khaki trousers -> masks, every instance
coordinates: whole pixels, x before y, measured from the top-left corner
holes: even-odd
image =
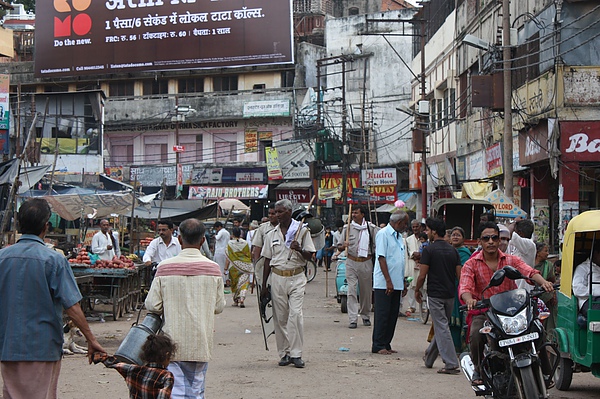
[[[363,320],[370,320],[370,314],[372,302],[373,268],[373,264],[371,259],[361,262],[357,262],[347,258],[346,263],[346,278],[348,285],[348,305],[347,303],[349,323],[357,323],[359,313]],[[360,290],[360,303],[357,296],[357,285]]]
[[[303,345],[303,316],[302,309],[306,283],[306,276],[302,273],[289,277],[280,276],[271,272],[271,292],[273,307],[273,314],[276,342],[277,348],[280,358],[287,354],[291,357],[301,357]]]

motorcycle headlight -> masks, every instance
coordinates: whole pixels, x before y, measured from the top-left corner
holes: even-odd
[[[527,328],[527,308],[516,315],[511,317],[498,315],[500,321],[503,329],[506,334],[513,335],[517,335],[523,333]]]

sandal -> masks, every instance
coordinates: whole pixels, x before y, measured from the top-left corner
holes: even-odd
[[[442,374],[455,375],[460,374],[461,370],[458,368],[449,369],[445,368],[442,368],[437,371],[438,374]]]
[[[473,374],[471,382],[473,386],[483,385],[484,383],[479,373],[475,371]]]
[[[386,349],[380,349],[379,351],[375,352],[373,353],[375,353],[383,355],[389,355],[392,353]]]

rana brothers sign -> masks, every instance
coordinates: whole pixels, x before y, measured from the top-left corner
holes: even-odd
[[[45,77],[102,74],[148,70],[207,68],[271,64],[293,63],[292,22],[291,0],[229,0],[225,1],[197,0],[44,0],[36,3],[35,73],[37,77]]]

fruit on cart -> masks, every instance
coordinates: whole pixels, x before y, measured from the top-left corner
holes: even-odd
[[[144,238],[140,241],[140,245],[143,246],[148,246],[153,240],[153,238],[147,237],[148,238]]]
[[[69,259],[69,262],[72,263],[82,264],[91,265],[91,260],[89,254],[85,251],[80,251],[75,258]]]
[[[137,254],[129,254],[131,255],[127,255],[126,258],[134,262],[134,263],[138,263],[142,261],[141,260]]]
[[[115,257],[110,260],[104,260],[100,259],[96,261],[93,267],[96,268],[122,269],[131,269],[135,268],[133,261],[122,255],[119,258]]]

